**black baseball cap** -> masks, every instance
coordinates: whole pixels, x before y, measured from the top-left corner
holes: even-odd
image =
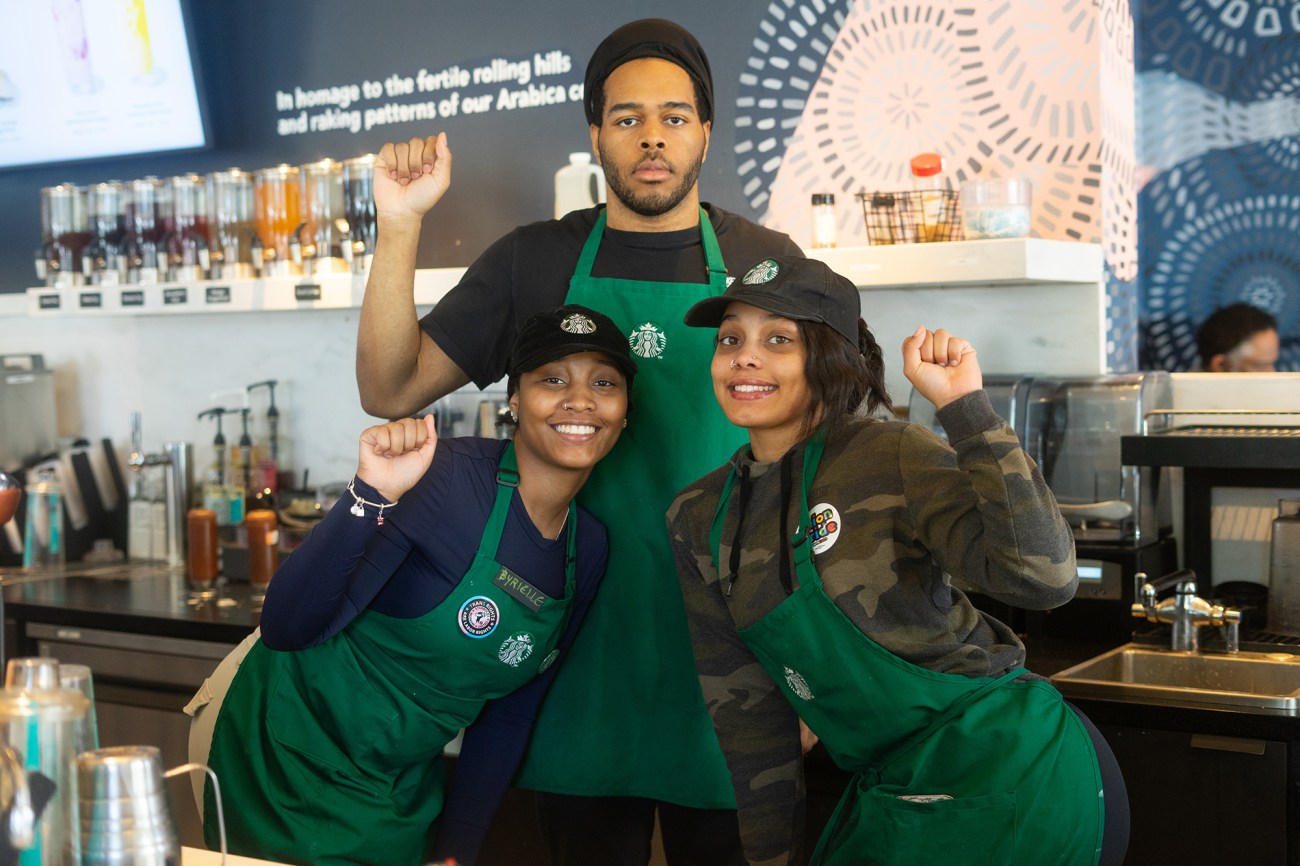
[[[536,314],[526,321],[517,337],[508,362],[507,373],[513,377],[568,355],[593,351],[605,354],[627,377],[629,389],[638,368],[631,358],[628,340],[613,321],[603,314],[584,305],[569,304]]]
[[[684,324],[694,327],[719,327],[729,303],[742,302],[790,319],[825,323],[840,334],[856,348],[859,344],[858,322],[861,314],[860,296],[854,284],[821,261],[797,256],[778,256],[765,259],[751,267],[742,278],[732,283],[723,295],[711,297],[697,303],[686,312]]]
[[[584,108],[589,124],[600,126],[601,120],[597,113],[597,102],[606,79],[619,66],[636,59],[655,58],[667,60],[682,68],[698,86],[702,104],[696,106],[701,122],[712,120],[713,83],[709,61],[700,43],[689,31],[674,22],[665,19],[649,18],[631,22],[616,29],[603,40],[593,53],[586,68],[584,83]]]

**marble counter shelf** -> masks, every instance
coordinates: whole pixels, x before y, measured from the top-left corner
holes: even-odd
[[[1094,284],[1101,278],[1103,266],[1102,248],[1096,244],[1032,238],[1017,238],[816,249],[807,251],[807,256],[823,261],[836,271],[853,280],[861,291],[895,288],[900,286],[961,288],[965,286],[997,283],[1003,285],[1035,285],[1063,283]]]

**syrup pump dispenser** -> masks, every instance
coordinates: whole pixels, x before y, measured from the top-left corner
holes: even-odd
[[[248,407],[242,407],[237,410],[226,410],[231,413],[238,412],[241,420],[241,433],[238,443],[239,458],[242,465],[243,487],[246,496],[251,499],[261,494],[261,489],[254,493],[252,486],[252,441],[249,432],[249,415],[250,411]]]
[[[278,430],[280,414],[275,402],[275,388],[279,381],[273,379],[251,384],[246,387],[246,392],[251,394],[256,389],[264,387],[269,390],[269,407],[266,412],[269,457],[257,460],[257,489],[260,495],[263,490],[275,495],[279,490],[279,445]]]
[[[232,496],[231,489],[226,483],[226,446],[227,442],[222,429],[222,417],[228,411],[223,407],[218,406],[198,413],[198,420],[213,418],[216,423],[216,434],[213,440],[215,455],[210,476],[204,485],[203,496],[204,507],[216,512],[218,524],[223,526],[241,523],[243,518],[242,497]],[[234,499],[239,501],[238,515],[235,513]]]

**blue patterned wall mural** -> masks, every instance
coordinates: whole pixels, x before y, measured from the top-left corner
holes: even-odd
[[[940,151],[954,187],[973,177],[1027,177],[1034,182],[1033,235],[1103,244],[1105,251],[1109,366],[1118,371],[1136,367],[1137,274],[1132,15],[1127,2],[1087,0],[988,0],[906,3],[887,0],[779,0],[768,5],[740,80],[735,115],[735,156],[744,194],[766,223],[807,244],[810,234],[810,195],[826,191],[837,195],[839,245],[865,245],[868,240],[856,192],[906,189],[910,187],[909,159],[920,151]]]
[[[1202,321],[1218,307],[1241,300],[1266,309],[1278,319],[1282,342],[1279,370],[1300,371],[1300,4],[1296,0],[1146,0],[1137,6],[1137,72],[1141,293],[1142,365],[1173,370],[1195,369],[1198,363],[1194,334]]]

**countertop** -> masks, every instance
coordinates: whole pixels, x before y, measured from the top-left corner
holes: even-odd
[[[103,566],[69,565],[60,572],[29,572],[19,568],[0,568],[5,615],[11,619],[168,637],[238,643],[259,624],[260,609],[251,599],[248,584],[223,583],[218,598],[194,604],[186,587],[182,571],[147,562],[129,562]],[[1045,677],[1113,648],[1112,643],[1026,638],[1029,669]]]
[[[151,563],[133,562],[108,566],[69,565],[62,571],[33,574],[19,569],[0,569],[5,617],[11,620],[157,636],[237,644],[258,625],[260,608],[251,599],[247,583],[221,584],[218,597],[198,603],[191,598],[182,571]],[[1255,714],[1190,705],[1186,707],[1156,706],[1141,703],[1077,699],[1073,701],[1098,723],[1175,725],[1186,729],[1288,740],[1300,738],[1300,717]],[[1114,648],[1108,643],[1039,638],[1032,635],[1026,638],[1028,669],[1045,677]]]
[[[0,569],[5,617],[9,619],[232,644],[238,643],[259,624],[260,606],[251,599],[247,583],[220,584],[217,597],[197,603],[187,589],[183,571],[147,562],[130,562],[105,566],[67,565],[62,572],[31,573],[20,569]]]

